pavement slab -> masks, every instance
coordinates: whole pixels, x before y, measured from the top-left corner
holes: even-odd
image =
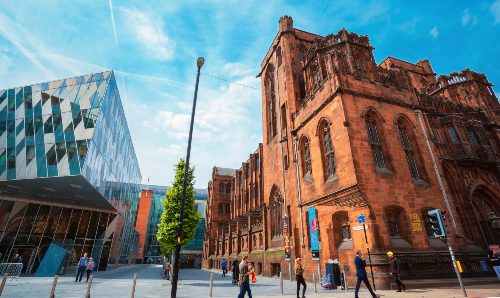
[[[91,297],[130,297],[131,293],[134,273],[138,274],[135,297],[139,298],[170,297],[171,286],[170,281],[162,279],[160,275],[162,270],[161,265],[133,265],[102,272],[95,273],[91,291]],[[237,297],[240,288],[231,284],[231,272],[224,278],[220,271],[212,271],[197,269],[181,269],[180,278],[178,285],[178,298],[192,297],[196,298],[208,297],[210,285],[210,274],[214,273],[214,284],[212,297]],[[21,277],[16,280],[7,280],[2,297],[24,298],[29,297],[49,297],[53,279],[49,277]],[[251,285],[253,297],[295,297],[296,283],[285,280],[283,284],[284,295],[281,295],[279,278],[273,278],[258,276],[256,283]],[[412,289],[401,293],[393,291],[376,291],[380,297],[414,298],[427,297],[447,298],[456,297],[463,297],[460,288],[456,287]],[[84,282],[74,283],[74,276],[60,276],[54,296],[68,298],[80,298],[85,297],[87,286]],[[482,285],[470,285],[466,287],[469,297],[500,297],[500,282],[495,281],[490,284]],[[314,293],[314,287],[312,283],[308,283],[306,297],[310,298],[321,297],[337,298],[354,297],[354,293],[351,288],[349,292],[334,290],[325,290],[317,286],[317,293]],[[371,297],[366,290],[362,288],[359,297]]]

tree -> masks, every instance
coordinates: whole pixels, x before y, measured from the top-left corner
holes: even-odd
[[[183,179],[184,175],[185,161],[181,158],[179,162],[175,166],[175,177],[171,188],[167,190],[166,197],[163,203],[164,208],[158,226],[158,230],[156,236],[161,245],[161,248],[164,255],[168,255],[174,251],[177,240],[177,233],[182,194]],[[183,246],[193,240],[198,224],[200,220],[200,216],[197,211],[194,200],[195,196],[194,179],[194,167],[189,167],[186,188],[185,205],[183,223],[183,234],[181,238],[181,245]]]

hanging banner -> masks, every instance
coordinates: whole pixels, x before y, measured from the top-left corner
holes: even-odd
[[[310,236],[310,240],[312,255],[313,260],[315,260],[319,259],[319,239],[318,235],[319,231],[319,226],[317,218],[317,212],[315,207],[309,207],[308,210],[308,220]]]

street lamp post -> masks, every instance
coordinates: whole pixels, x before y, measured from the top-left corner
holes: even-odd
[[[176,298],[180,258],[181,242],[182,233],[183,229],[183,222],[185,201],[186,191],[186,186],[188,175],[190,156],[193,129],[197,97],[199,80],[201,67],[202,67],[204,63],[204,58],[200,56],[197,60],[197,73],[195,89],[192,110],[190,126],[188,144],[185,165],[183,183],[181,203],[180,213],[178,222],[177,241],[174,254],[174,264],[172,277],[171,290],[171,297]]]

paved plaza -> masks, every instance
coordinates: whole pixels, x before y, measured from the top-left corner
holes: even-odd
[[[132,282],[134,272],[138,272],[138,277],[135,297],[170,297],[171,286],[169,281],[160,278],[161,265],[134,265],[108,271],[95,273],[93,286],[91,292],[91,297],[118,297],[122,298],[131,296]],[[16,280],[8,280],[3,293],[2,297],[49,297],[53,278],[41,277],[21,277]],[[183,269],[181,272],[178,291],[178,297],[209,297],[209,287],[210,271],[195,269]],[[258,282],[252,285],[252,292],[254,297],[271,297],[275,296],[288,297],[295,297],[295,283],[284,281],[284,296],[280,292],[280,279],[274,278],[258,277]],[[393,291],[376,291],[382,297],[402,297],[406,298],[415,297],[462,297],[460,288],[440,288],[438,289],[415,289],[402,293],[397,293]],[[56,297],[79,298],[84,297],[87,285],[83,282],[75,284],[73,276],[61,276],[56,289]],[[231,272],[225,277],[221,276],[220,271],[214,271],[214,280],[213,297],[237,297],[238,287],[231,285]],[[467,286],[469,297],[500,297],[500,281],[492,284],[486,285]],[[316,295],[313,285],[309,282],[306,297],[354,297],[353,289],[348,292],[322,289],[318,286]],[[359,297],[369,297],[368,293],[363,290]]]

